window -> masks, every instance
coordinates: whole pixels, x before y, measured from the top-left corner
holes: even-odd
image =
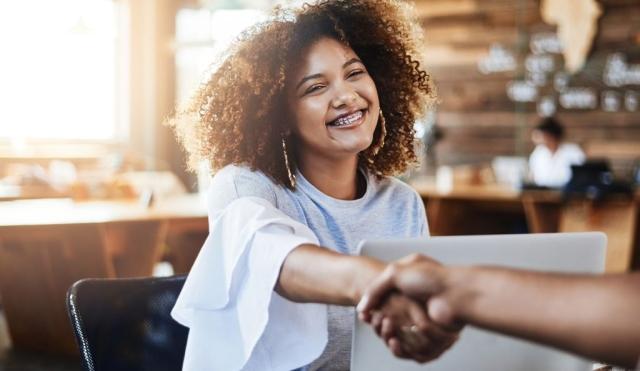
[[[242,31],[252,25],[265,19],[265,15],[262,11],[255,9],[221,9],[217,10],[205,9],[181,9],[176,16],[176,51],[175,55],[176,67],[176,98],[179,103],[185,102],[193,94],[195,89],[207,78],[208,74],[214,71],[217,64],[221,63],[219,56]],[[201,191],[206,189],[209,183],[210,175],[206,164],[202,163],[198,172],[198,187]]]
[[[176,53],[176,96],[179,102],[183,102],[190,97],[194,90],[207,76],[207,72],[211,72],[215,65],[221,61],[216,59],[243,30],[265,19],[265,15],[262,11],[254,9],[222,9],[218,10],[200,9],[183,9],[178,12],[176,20],[176,40],[177,44]]]
[[[121,112],[122,94],[119,94],[121,69],[118,52],[120,42],[118,8],[114,0],[41,0],[19,1],[0,1],[0,44],[3,48],[0,68],[0,142],[16,146],[27,141],[117,141],[126,138],[128,126],[121,117],[128,117]]]

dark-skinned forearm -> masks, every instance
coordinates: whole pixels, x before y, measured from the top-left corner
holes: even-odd
[[[456,316],[466,322],[485,328],[545,343],[595,359],[629,367],[635,367],[640,351],[640,274],[626,275],[614,275],[601,277],[535,273],[495,268],[451,268],[447,280],[450,287],[449,294]]]
[[[298,302],[311,302],[352,306],[357,304],[367,284],[384,269],[385,264],[374,259],[357,256],[344,255],[319,246],[311,245],[301,245],[292,251],[287,257],[282,266],[276,290],[281,295],[290,300]]]

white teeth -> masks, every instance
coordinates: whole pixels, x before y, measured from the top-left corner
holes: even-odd
[[[330,125],[335,126],[343,126],[350,125],[356,122],[361,119],[363,115],[363,111],[357,111],[352,114],[341,118],[334,121],[330,123]]]

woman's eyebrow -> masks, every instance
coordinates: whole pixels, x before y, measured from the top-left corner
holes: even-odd
[[[357,63],[363,64],[361,60],[355,57],[351,59],[343,64],[343,69],[347,67],[352,64]]]
[[[320,73],[317,74],[315,74],[307,76],[301,79],[301,81],[297,84],[296,89],[296,90],[300,88],[300,86],[306,82],[307,81],[313,79],[320,78],[324,75]]]

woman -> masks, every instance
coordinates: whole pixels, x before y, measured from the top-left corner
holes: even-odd
[[[273,19],[245,33],[188,107],[175,118],[174,125],[194,164],[203,159],[217,172],[209,189],[210,234],[192,269],[172,315],[190,329],[184,369],[232,369],[279,370],[304,369],[348,370],[354,307],[368,282],[385,268],[383,263],[356,255],[359,241],[366,238],[402,238],[427,236],[428,230],[422,201],[415,191],[389,176],[403,172],[415,161],[413,123],[423,114],[432,95],[429,77],[420,67],[415,36],[416,24],[406,20],[404,7],[397,1],[348,1],[334,0],[306,6],[296,11],[279,11]],[[379,331],[396,355],[426,361],[440,355],[458,336],[430,323],[421,305],[404,297],[393,294],[379,312],[386,318]]]
[[[536,184],[540,186],[560,188],[566,185],[569,181],[571,177],[571,165],[579,165],[585,162],[585,155],[578,145],[573,143],[568,143],[564,141],[564,127],[555,119],[550,117],[545,119],[533,129],[531,137],[533,142],[536,146],[529,159],[529,166],[532,178]]]

